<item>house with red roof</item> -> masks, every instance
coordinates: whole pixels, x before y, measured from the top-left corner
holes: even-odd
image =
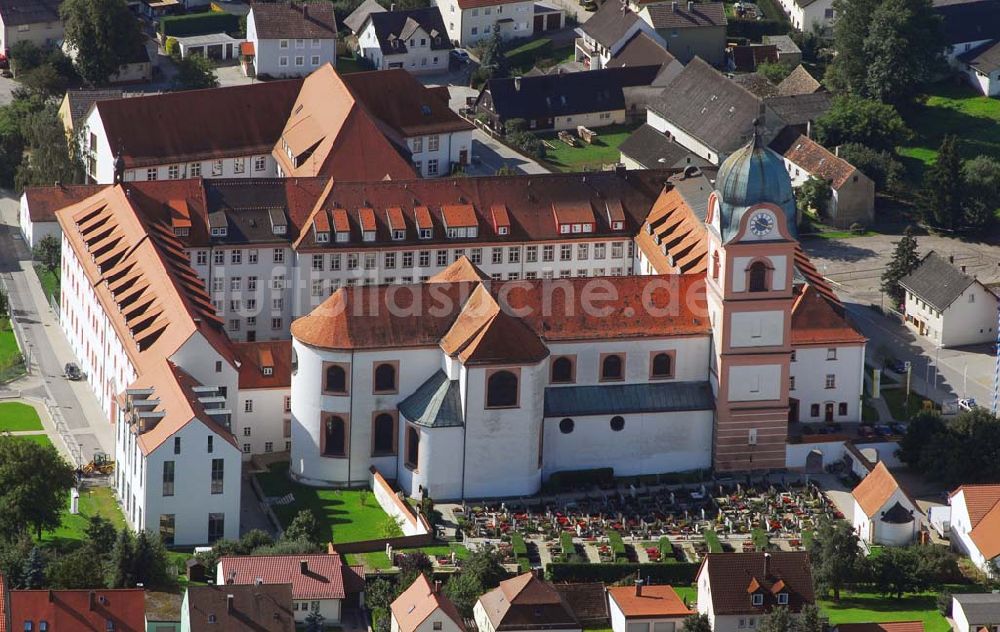
[[[959,486],[949,497],[950,511],[950,537],[954,547],[961,552],[970,556],[973,563],[982,571],[991,576],[1000,575],[1000,485],[970,485]]]
[[[28,632],[57,632],[61,630],[72,630],[82,632],[145,632],[145,598],[143,589],[48,590],[5,590],[1,576],[0,579],[0,628]]]
[[[266,584],[291,584],[291,610],[295,622],[303,623],[310,612],[320,612],[327,624],[339,624],[346,609],[358,607],[365,586],[363,568],[359,566],[348,566],[338,554],[314,555],[226,556],[219,559],[216,574],[218,586],[261,583]]]
[[[474,619],[480,632],[540,632],[544,631],[581,632],[582,626],[563,597],[552,585],[536,576],[533,572],[527,572],[502,582],[498,587],[479,597],[473,609]]]
[[[913,498],[903,489],[884,463],[880,461],[852,491],[854,505],[852,521],[859,538],[866,543],[896,546],[904,546],[915,541],[920,531],[923,515]]]
[[[419,574],[412,584],[397,597],[390,606],[391,622],[391,632],[466,632],[466,627],[458,610],[448,597],[441,592],[441,582],[437,581],[433,583],[423,574]]]
[[[694,613],[670,585],[644,585],[644,581],[640,579],[635,582],[634,586],[607,587],[607,594],[612,632],[678,632],[682,627],[684,618]]]

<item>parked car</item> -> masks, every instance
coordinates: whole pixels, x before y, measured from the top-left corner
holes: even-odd
[[[468,63],[470,60],[469,54],[464,49],[455,48],[450,51],[450,55],[453,60],[463,63]]]
[[[858,429],[858,433],[860,437],[867,438],[875,438],[875,433],[874,429],[870,426],[866,425],[861,425]]]
[[[82,379],[83,375],[80,369],[76,364],[71,362],[66,364],[64,368],[64,374],[66,378],[73,381],[77,381]]]
[[[890,426],[886,424],[879,424],[874,426],[874,431],[877,436],[884,438],[889,437],[892,433]]]
[[[906,434],[907,430],[907,425],[902,423],[896,422],[892,422],[889,426],[893,433],[900,435]]]
[[[974,398],[963,398],[958,400],[958,406],[960,410],[966,411],[970,411],[974,410],[978,406]]]
[[[900,359],[891,358],[886,360],[884,364],[884,368],[893,372],[901,374],[905,374],[907,369],[906,368],[906,363]]]

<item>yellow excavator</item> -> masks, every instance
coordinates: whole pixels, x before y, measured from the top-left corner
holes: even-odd
[[[84,466],[83,470],[84,474],[89,475],[101,474],[105,475],[113,473],[115,465],[114,461],[108,457],[106,453],[99,451],[95,451],[93,460]]]

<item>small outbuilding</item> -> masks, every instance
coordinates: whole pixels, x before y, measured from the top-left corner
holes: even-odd
[[[904,546],[913,542],[919,533],[922,515],[915,502],[902,488],[883,462],[879,462],[869,474],[851,491],[854,499],[853,525],[861,540],[869,544],[877,544],[895,546]]]

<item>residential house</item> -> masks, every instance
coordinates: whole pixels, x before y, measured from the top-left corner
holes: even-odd
[[[797,67],[801,65],[802,57],[802,51],[789,35],[764,35],[762,39],[764,44],[770,44],[776,46],[777,50],[777,61],[789,67]]]
[[[794,27],[800,31],[807,32],[817,28],[824,29],[831,27],[835,17],[835,13],[832,0],[779,0],[780,5]]]
[[[807,136],[812,137],[812,124],[828,111],[832,103],[832,95],[824,90],[809,94],[766,97],[765,101],[767,108],[772,112],[787,126],[793,128]]]
[[[342,24],[350,30],[353,35],[360,36],[362,30],[366,23],[368,18],[373,13],[388,11],[380,3],[375,0],[365,0],[341,22]]]
[[[328,625],[340,624],[345,610],[359,607],[360,596],[364,589],[364,568],[345,565],[339,554],[312,554],[304,555],[247,556],[224,556],[219,559],[216,574],[217,586],[224,586],[261,583],[291,585],[291,613],[296,623],[304,622],[310,612],[318,612]]]
[[[708,161],[697,156],[648,124],[644,123],[622,142],[619,148],[621,162],[627,169],[650,169],[673,168],[683,169],[689,166],[704,167],[713,166]]]
[[[959,56],[970,52],[977,48],[1000,39],[1000,0],[935,0],[933,3],[935,11],[941,18],[945,44],[946,59],[958,69],[964,69]]]
[[[733,632],[756,628],[762,617],[777,607],[787,607],[793,616],[799,614],[803,606],[816,603],[808,552],[709,553],[703,560],[696,577],[698,592],[698,613],[707,615],[714,632]]]
[[[760,64],[777,62],[777,46],[773,44],[751,43],[747,44],[730,44],[727,48],[727,59],[726,70],[744,73],[755,72]]]
[[[907,326],[939,347],[953,347],[994,341],[996,337],[997,309],[997,296],[974,276],[966,274],[964,265],[960,269],[955,266],[951,257],[947,259],[932,251],[926,255],[914,271],[898,282],[905,291],[904,312]]]
[[[253,454],[267,454],[290,451],[291,433],[290,422],[291,402],[290,391],[291,369],[291,341],[278,341],[234,343],[233,347],[239,359],[239,395],[237,400],[242,412],[239,418],[239,428],[233,428],[245,460],[249,459]]]
[[[127,94],[121,89],[115,88],[90,90],[84,89],[74,89],[68,90],[62,99],[58,113],[68,137],[72,137],[78,131],[77,124],[85,118],[95,101],[122,98]]]
[[[991,97],[1000,95],[1000,39],[987,42],[960,54],[956,58],[956,62],[963,66],[968,77],[971,85],[985,95]]]
[[[794,187],[799,188],[812,177],[827,181],[831,190],[831,195],[819,212],[830,224],[845,228],[857,223],[868,225],[874,221],[874,206],[875,184],[869,177],[849,163],[791,127],[786,127],[771,144],[771,148],[782,155]]]
[[[645,586],[642,579],[636,581],[634,587],[622,586],[607,588],[608,600],[612,632],[675,632],[682,629],[684,618],[694,613],[681,599],[671,585],[657,585]]]
[[[982,630],[995,630],[1000,624],[1000,594],[993,592],[989,593],[968,593],[952,595],[951,614],[955,632],[978,632]]]
[[[358,53],[367,60],[375,70],[404,69],[415,74],[447,71],[449,64],[449,52],[454,48],[448,36],[438,6],[417,9],[371,12],[365,19],[358,34]]]
[[[635,112],[635,108],[630,106],[627,94],[628,88],[649,86],[660,72],[659,66],[644,66],[606,69],[587,72],[493,79],[486,83],[476,100],[475,108],[490,118],[490,128],[502,131],[508,120],[523,119],[531,130],[576,130],[579,125],[592,129],[617,124],[624,124]]]
[[[390,632],[466,632],[466,627],[458,610],[448,597],[441,592],[439,580],[432,583],[424,574],[419,574],[412,584],[393,601],[390,607]]]
[[[144,632],[146,628],[144,617],[144,593],[143,589],[113,589],[67,590],[59,589],[37,590],[7,589],[4,579],[0,575],[0,628],[29,632],[68,630],[113,630],[117,632]]]
[[[148,591],[146,595],[145,612],[146,632],[181,632],[181,613],[183,601],[183,595],[170,592],[156,591]]]
[[[224,32],[172,37],[177,43],[177,50],[180,57],[184,59],[192,55],[198,55],[214,61],[222,61],[241,58],[242,66],[244,73],[248,72],[248,67],[252,68],[253,56],[252,52],[253,48],[252,44],[241,39],[235,38]]]
[[[535,632],[558,630],[581,632],[581,626],[560,595],[550,584],[539,578],[533,573],[529,572],[501,582],[498,587],[479,597],[473,609],[474,620],[480,632],[504,632],[514,630],[521,632]]]
[[[606,68],[633,67],[655,65],[660,66],[661,70],[653,82],[653,86],[666,85],[683,70],[683,65],[668,51],[658,42],[654,36],[644,32],[634,34],[614,55],[606,61]]]
[[[61,233],[55,213],[60,209],[80,201],[101,190],[104,185],[66,185],[58,184],[53,186],[37,187],[27,187],[21,195],[18,214],[20,230],[27,246],[33,249],[42,239],[50,235],[61,241]]]
[[[302,77],[327,64],[336,65],[336,53],[337,26],[332,3],[286,2],[253,2],[247,18],[247,46],[243,52],[245,60],[243,67],[248,75],[263,77]]]
[[[564,11],[554,6],[532,0],[436,0],[433,4],[438,7],[445,23],[448,36],[457,46],[470,47],[477,42],[491,36],[496,29],[505,40],[529,38],[542,33],[561,29],[564,24]]]
[[[963,485],[949,495],[949,503],[951,508],[950,523],[951,542],[953,547],[962,554],[969,555],[974,565],[990,577],[996,577],[1000,572],[1000,485]],[[972,604],[976,598],[963,597],[963,601]],[[972,619],[980,618],[976,614]],[[966,614],[967,620],[971,616]]]
[[[638,33],[645,33],[650,40],[666,51],[664,41],[651,24],[642,19],[640,13],[633,11],[625,2],[604,2],[593,15],[578,28],[581,34],[575,41],[575,59],[583,64],[586,69],[596,70],[606,67],[608,62]]]
[[[292,609],[292,584],[260,583],[255,583],[239,585],[234,584],[198,586],[188,586],[185,592],[181,612],[180,632],[194,632],[217,629],[227,632],[294,632],[295,626]]]
[[[59,13],[61,0],[1,0],[0,5],[0,53],[9,56],[11,50],[18,42],[29,41],[43,48],[55,46],[63,40],[63,26]]]
[[[642,3],[639,12],[641,18],[653,27],[664,42],[667,49],[680,61],[685,64],[697,57],[715,66],[721,66],[725,60],[726,28],[728,23],[723,2],[694,2],[690,0],[685,2],[675,0],[671,2],[658,2]]]
[[[785,96],[811,94],[819,91],[823,89],[822,84],[811,75],[802,65],[798,65],[777,87],[778,95]]]
[[[914,542],[920,532],[922,515],[915,502],[900,485],[884,463],[880,461],[874,468],[852,491],[854,501],[853,526],[860,539],[869,545],[905,546]]]
[[[893,622],[849,623],[841,623],[830,627],[830,632],[925,632],[924,622],[920,620],[913,621]]]
[[[377,72],[352,73],[342,78],[354,99],[363,104],[370,115],[374,117],[386,138],[405,156],[409,156],[414,171],[421,177],[428,178],[450,175],[455,168],[470,163],[474,125],[456,114],[449,106],[449,93],[447,87],[426,87],[407,70],[395,69]],[[384,98],[386,93],[393,94],[393,99]]]

